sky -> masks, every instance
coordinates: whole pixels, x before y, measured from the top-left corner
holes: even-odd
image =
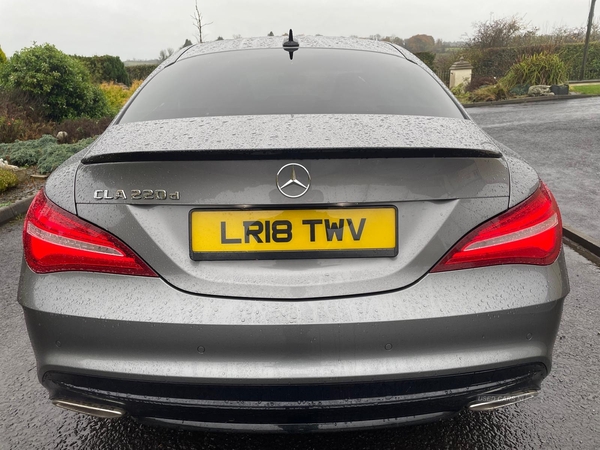
[[[506,0],[499,1],[479,0],[420,0],[416,1],[388,0],[198,0],[198,7],[206,23],[213,22],[205,30],[204,40],[215,40],[220,36],[228,40],[237,35],[248,37],[267,35],[271,31],[280,36],[292,27],[296,35],[352,36],[395,35],[405,39],[416,34],[427,34],[446,41],[457,41],[473,31],[473,23],[516,15],[547,33],[557,26],[577,27],[586,25],[590,6],[590,0]],[[88,56],[108,54],[119,56],[122,60],[135,59],[156,59],[161,49],[181,47],[188,38],[195,43],[195,31],[191,16],[194,12],[194,0],[0,0],[0,46],[9,58],[14,52],[34,44],[50,43],[66,53]],[[600,17],[600,6],[595,16]]]

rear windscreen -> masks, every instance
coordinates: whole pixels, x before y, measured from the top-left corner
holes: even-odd
[[[161,71],[138,94],[119,121],[123,123],[164,119],[212,116],[288,114],[378,114],[411,115],[464,118],[453,100],[427,72],[403,57],[365,51],[299,48],[290,60],[288,52],[282,49],[259,49],[208,54],[181,60]]]

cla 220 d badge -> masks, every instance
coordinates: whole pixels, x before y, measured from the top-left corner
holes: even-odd
[[[283,166],[277,173],[276,181],[278,190],[285,196],[289,198],[298,198],[304,195],[309,190],[311,183],[311,176],[307,169],[302,165],[295,163],[291,163]]]
[[[130,198],[132,200],[180,200],[180,191],[168,192],[167,190],[157,189],[159,190],[145,189],[141,190],[135,189],[130,191],[129,197],[126,190],[121,189],[117,189],[114,193],[109,190],[95,190],[93,197],[96,200],[126,200]]]

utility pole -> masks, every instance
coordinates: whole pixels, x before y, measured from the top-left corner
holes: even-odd
[[[585,68],[586,66],[588,49],[589,45],[590,36],[593,23],[594,11],[596,0],[591,0],[591,4],[590,9],[588,21],[586,37],[584,46],[583,57],[582,65],[580,75],[580,80],[584,79]]]

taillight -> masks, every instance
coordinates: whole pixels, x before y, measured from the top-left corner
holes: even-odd
[[[540,186],[531,197],[504,213],[488,221],[471,232],[458,243],[431,271],[436,272],[504,264],[519,264],[548,265],[555,261],[561,251],[562,233],[562,221],[556,201],[546,185],[540,182]]]
[[[119,239],[62,209],[48,200],[42,189],[34,199],[26,216],[23,233],[24,251],[26,262],[35,273],[46,273],[68,271],[83,271],[156,277],[156,273],[138,256]]]

